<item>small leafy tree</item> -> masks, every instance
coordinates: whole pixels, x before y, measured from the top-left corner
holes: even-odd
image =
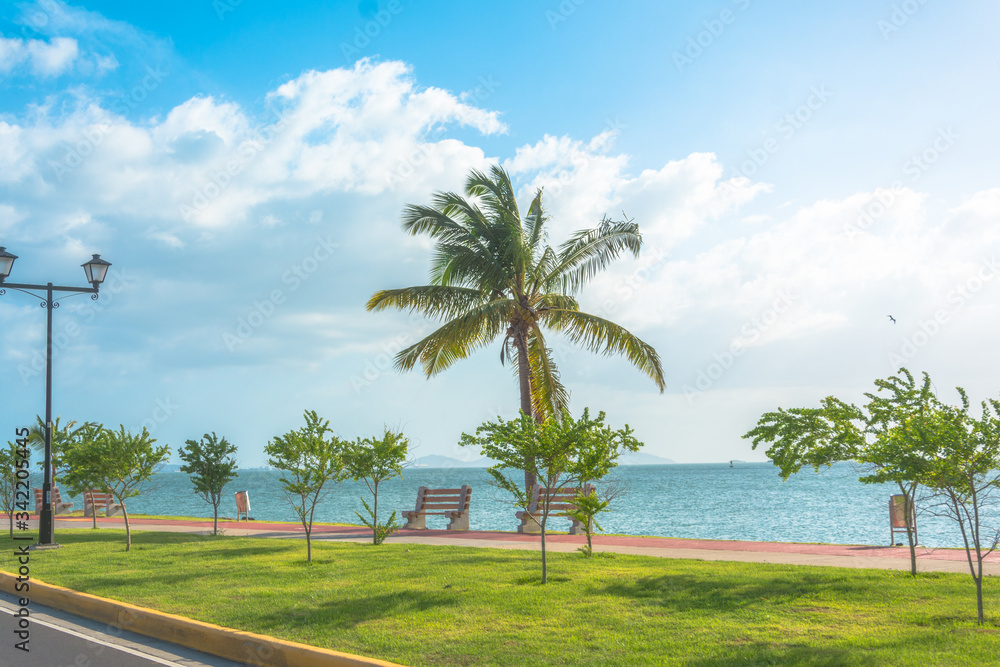
[[[126,530],[126,551],[130,551],[131,543],[130,525],[126,501],[141,494],[142,487],[169,456],[169,445],[155,446],[156,441],[144,427],[140,434],[130,433],[121,425],[118,431],[101,428],[92,439],[85,439],[69,448],[64,455],[64,461],[68,471],[64,475],[65,483],[73,488],[95,487],[109,490],[122,507]]]
[[[869,401],[862,409],[833,397],[824,398],[819,408],[795,408],[765,413],[754,428],[742,437],[753,439],[753,449],[762,443],[771,443],[766,453],[780,469],[784,480],[807,464],[817,470],[839,461],[855,461],[865,473],[858,478],[862,483],[895,483],[903,496],[907,526],[914,526],[914,517],[909,516],[920,482],[930,462],[935,439],[932,416],[940,404],[934,394],[929,376],[925,372],[922,384],[918,386],[910,372],[903,367],[896,376],[876,380],[877,394],[865,393]],[[907,530],[912,574],[916,576],[916,544],[913,530]]]
[[[463,434],[460,445],[479,447],[483,455],[498,462],[488,470],[495,485],[511,493],[518,505],[528,512],[534,489],[523,490],[519,484],[507,476],[508,470],[524,470],[537,479],[537,484],[550,491],[540,494],[542,574],[542,584],[547,583],[546,527],[553,497],[561,489],[603,478],[614,466],[623,451],[637,451],[643,445],[632,436],[632,430],[627,426],[617,431],[604,424],[605,413],[601,412],[596,419],[590,417],[589,409],[585,409],[578,421],[564,410],[561,421],[551,417],[540,423],[522,411],[518,419],[506,421],[501,418],[481,425],[474,436]]]
[[[222,498],[222,493],[226,485],[237,477],[237,460],[230,455],[236,454],[237,448],[224,438],[219,439],[213,431],[210,435],[205,433],[200,441],[188,440],[178,453],[185,464],[180,468],[181,472],[189,474],[196,492],[213,507],[213,535],[218,535],[218,511]]]
[[[604,531],[596,520],[598,513],[607,511],[611,500],[598,496],[596,489],[591,489],[589,494],[584,494],[581,488],[574,499],[575,508],[567,512],[569,516],[581,523],[588,543],[578,550],[586,557],[593,556],[592,537],[594,529]]]
[[[982,403],[982,415],[978,420],[969,414],[969,403],[965,390],[958,388],[963,406],[943,406],[935,416],[935,456],[924,475],[924,485],[930,489],[930,510],[933,514],[947,518],[956,523],[961,533],[971,575],[976,587],[978,624],[984,623],[983,590],[983,560],[1000,545],[1000,526],[994,525],[989,529],[985,524],[988,508],[995,510],[997,505],[997,490],[1000,485],[1000,402],[993,400]]]
[[[372,438],[358,439],[349,449],[345,458],[347,472],[355,481],[363,480],[373,496],[373,506],[369,505],[363,497],[362,502],[370,518],[354,512],[364,524],[373,530],[373,545],[379,545],[387,537],[399,529],[394,510],[385,525],[378,522],[378,491],[381,482],[402,475],[403,466],[407,456],[409,442],[402,434],[385,429],[381,439]]]
[[[88,422],[73,430],[68,438],[63,439],[60,446],[59,460],[61,464],[66,461],[69,453],[72,449],[93,441],[103,433],[104,429],[103,425]],[[70,494],[75,496],[83,495],[85,508],[87,501],[87,492],[95,490],[99,492],[106,491],[101,486],[102,482],[101,478],[90,474],[94,471],[80,469],[71,475],[65,475],[64,483]],[[97,509],[95,505],[92,512],[92,528],[97,529]]]
[[[311,536],[313,520],[316,506],[329,490],[326,483],[340,481],[344,478],[343,457],[347,443],[337,438],[329,427],[329,421],[322,420],[315,411],[305,411],[304,416],[307,425],[297,430],[291,431],[270,441],[264,450],[269,458],[269,464],[286,474],[280,480],[286,497],[303,525],[307,544],[307,562],[311,562]]]

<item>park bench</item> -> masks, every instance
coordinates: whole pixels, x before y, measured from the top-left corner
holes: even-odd
[[[402,517],[408,521],[404,528],[417,529],[426,529],[426,515],[442,515],[451,519],[446,529],[453,530],[469,530],[469,512],[471,493],[471,487],[464,485],[459,489],[432,489],[421,486],[418,490],[415,510],[402,512]]]
[[[104,508],[106,518],[113,516],[123,509],[123,505],[115,502],[114,497],[111,491],[98,492],[92,489],[84,490],[84,516],[95,516],[97,512]]]
[[[583,523],[569,516],[568,512],[576,509],[574,501],[580,489],[575,487],[547,488],[536,484],[533,488],[532,497],[528,511],[516,511],[516,516],[521,522],[517,529],[518,533],[540,533],[545,499],[548,498],[549,506],[549,520],[553,517],[562,517],[570,519],[571,523],[569,534],[576,535],[582,531]],[[586,484],[582,490],[583,495],[589,495],[594,487],[590,484]]]
[[[58,487],[52,485],[51,507],[54,514],[68,513],[73,506],[73,503],[65,502],[62,501]],[[36,514],[40,515],[43,505],[43,490],[39,488],[34,488]]]

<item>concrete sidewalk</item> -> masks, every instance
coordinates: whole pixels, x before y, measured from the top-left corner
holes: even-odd
[[[732,561],[897,570],[909,571],[910,565],[908,547],[758,542],[598,535],[593,538],[594,551],[662,557],[716,561]],[[493,531],[403,530],[388,538],[387,542],[493,548],[538,550],[540,546],[540,536]],[[295,539],[305,539],[301,525],[288,523],[219,521],[219,526],[227,535]],[[917,551],[918,571],[930,571],[970,573],[965,551],[958,549],[931,549],[920,547]],[[212,520],[129,519],[132,529],[200,534],[211,534]],[[311,538],[318,541],[367,541],[371,539],[370,530],[363,527],[315,525]],[[553,534],[546,537],[547,549],[558,552],[573,552],[586,542],[583,536]],[[1000,551],[987,556],[983,572],[990,576],[1000,576]],[[91,525],[91,518],[57,518],[56,528],[77,528]],[[98,518],[97,522],[101,527],[124,528],[123,518]]]

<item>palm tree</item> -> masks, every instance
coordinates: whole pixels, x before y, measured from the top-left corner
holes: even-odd
[[[522,221],[508,173],[494,165],[488,175],[473,169],[464,188],[467,198],[447,191],[432,195],[433,206],[408,205],[403,212],[403,229],[411,235],[426,234],[436,241],[429,285],[379,291],[369,299],[367,310],[400,309],[414,311],[445,322],[439,329],[396,355],[395,364],[400,371],[411,370],[419,361],[429,378],[502,336],[500,363],[516,358],[522,411],[540,420],[561,415],[569,400],[542,331],[542,325],[593,352],[607,355],[621,354],[656,383],[662,393],[666,385],[657,351],[616,323],[581,311],[573,295],[624,251],[638,255],[642,243],[637,224],[630,220],[613,221],[605,217],[595,229],[578,231],[556,250],[548,245],[541,190],[537,191]],[[526,489],[533,487],[535,478],[526,472]]]

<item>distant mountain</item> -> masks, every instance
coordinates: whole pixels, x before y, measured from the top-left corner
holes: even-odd
[[[158,472],[166,473],[173,472],[180,472],[181,464],[164,464],[157,469]]]
[[[626,452],[619,457],[619,465],[654,465],[673,464],[677,462],[667,458],[661,457],[643,452]]]
[[[412,464],[415,467],[438,468],[486,468],[493,464],[493,461],[487,458],[482,458],[475,461],[465,461],[441,455],[427,455],[413,459]]]

